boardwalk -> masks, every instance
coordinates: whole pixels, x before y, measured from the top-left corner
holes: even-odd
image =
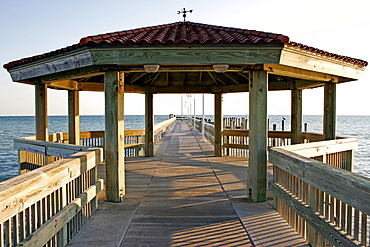
[[[185,122],[178,122],[164,137],[156,146],[155,157],[138,157],[126,159],[126,200],[121,203],[114,203],[104,202],[96,213],[68,246],[223,246],[306,246],[303,241],[279,216],[268,203],[250,203],[245,199],[247,195],[246,182],[248,164],[246,159],[231,157],[213,157],[213,147],[207,143],[200,142],[200,135],[191,131]]]

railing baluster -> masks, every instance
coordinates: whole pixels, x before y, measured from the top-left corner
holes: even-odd
[[[368,218],[366,214],[362,213],[361,222],[361,243],[362,245],[367,246],[368,234],[368,223],[367,218]]]

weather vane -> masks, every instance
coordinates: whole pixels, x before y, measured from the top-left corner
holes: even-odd
[[[193,10],[186,11],[186,10],[184,7],[182,11],[177,11],[177,14],[179,14],[183,13],[184,22],[186,22],[186,13],[192,13]]]

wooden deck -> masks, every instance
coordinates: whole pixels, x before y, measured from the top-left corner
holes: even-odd
[[[213,147],[208,143],[200,142],[201,135],[191,131],[185,122],[178,122],[155,147],[155,157],[143,157],[127,158],[126,163],[126,199],[121,203],[115,203],[103,202],[97,212],[67,246],[229,246],[307,246],[304,242],[267,202],[261,203],[251,203],[245,199],[247,195],[246,180],[248,168],[248,163],[245,158],[227,157],[213,157]]]

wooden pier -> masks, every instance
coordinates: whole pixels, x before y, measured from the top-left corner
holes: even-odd
[[[298,246],[305,244],[292,229],[312,246],[367,246],[370,241],[370,180],[352,173],[354,151],[357,146],[357,139],[336,136],[336,85],[359,79],[368,62],[338,55],[290,41],[289,36],[188,22],[169,24],[86,37],[77,44],[48,53],[4,64],[14,81],[35,86],[36,137],[15,139],[22,175],[0,183],[0,233],[0,247],[17,246],[89,246],[171,245],[175,246],[216,245]],[[214,124],[204,124],[204,137],[209,143],[200,143],[200,136],[190,130],[185,121],[176,123],[176,127],[159,141],[163,133],[175,123],[173,116],[160,126],[154,125],[154,94],[190,94],[195,93],[214,94]],[[105,131],[80,131],[79,118],[79,91],[105,92]],[[268,91],[291,91],[291,131],[268,131],[267,100]],[[303,90],[323,86],[323,133],[307,133],[302,131],[302,115]],[[48,89],[68,90],[68,133],[48,135]],[[145,93],[145,130],[124,131],[124,97],[126,93]],[[223,126],[223,94],[248,92],[249,104],[235,106],[239,111],[248,112],[248,130],[245,122],[238,128]],[[106,199],[91,220],[87,221],[98,207],[97,195],[104,186]],[[272,190],[274,197],[274,207],[292,228],[287,226],[267,202]],[[98,177],[98,167],[104,157],[106,169],[104,181]],[[273,178],[268,182],[267,172],[273,169]],[[199,120],[192,120],[193,124],[200,130]]]
[[[200,134],[192,131],[186,122],[177,121],[175,125],[162,139],[155,147],[155,157],[131,157],[126,159],[126,196],[124,201],[120,203],[112,203],[104,201],[95,214],[67,246],[223,246],[306,246],[305,242],[298,235],[267,202],[257,203],[251,203],[246,200],[248,191],[246,184],[248,162],[246,158],[234,157],[213,157],[213,146],[207,142],[200,142]]]

